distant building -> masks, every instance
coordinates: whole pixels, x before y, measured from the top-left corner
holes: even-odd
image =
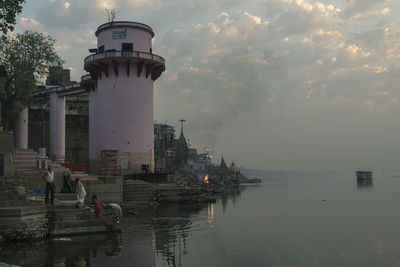
[[[175,140],[175,130],[172,126],[165,124],[159,124],[155,123],[154,126],[154,151],[155,171],[170,171],[174,166],[176,154],[176,148],[177,140]]]
[[[75,82],[70,80],[70,69],[64,69],[60,66],[61,67],[56,66],[58,67],[50,67],[48,76],[46,80],[46,85],[53,85],[64,86],[72,84],[77,82]]]
[[[222,155],[220,166],[212,166],[212,165],[205,171],[208,173],[210,181],[213,183],[226,184],[237,184],[241,182],[246,181],[246,177],[240,173],[240,169],[232,162],[231,166],[229,168],[227,165]]]
[[[188,166],[189,152],[189,150],[188,145],[183,133],[183,127],[182,125],[181,132],[179,138],[177,142],[176,154],[175,169],[177,170],[181,170],[185,167]]]

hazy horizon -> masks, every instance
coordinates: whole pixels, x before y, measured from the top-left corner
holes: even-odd
[[[56,49],[66,62],[64,66],[71,69],[72,79],[78,80],[83,73],[83,60],[89,53],[87,49],[96,46],[95,29],[106,20],[105,9],[115,9],[119,20],[138,21],[149,25],[154,29],[153,51],[166,59],[166,71],[154,84],[155,121],[174,125],[179,134],[179,119],[186,119],[185,135],[193,146],[201,151],[205,145],[214,148],[216,160],[223,156],[228,164],[232,161],[247,168],[273,170],[285,169],[303,171],[378,169],[396,169],[400,158],[400,109],[399,104],[400,88],[400,2],[387,0],[264,0],[256,1],[222,0],[212,1],[102,0],[87,1],[69,0],[28,0],[17,20],[16,31],[32,30],[46,32],[57,39]]]

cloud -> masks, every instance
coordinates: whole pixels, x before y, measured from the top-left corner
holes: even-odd
[[[21,17],[20,20],[20,24],[23,26],[37,26],[39,24],[35,19],[31,18],[29,18]]]
[[[331,4],[327,5],[319,2],[314,3],[304,0],[289,1],[288,9],[283,13],[279,17],[277,21],[277,26],[281,27],[283,32],[287,34],[299,34],[312,31],[312,30],[329,25],[333,23],[341,23],[341,9]]]
[[[62,44],[64,45],[57,45],[55,46],[55,50],[58,52],[70,50],[70,46],[66,44]]]
[[[96,21],[98,17],[105,19],[104,5],[100,4],[108,1],[87,1],[71,0],[67,1],[63,0],[54,0],[56,1],[49,2],[41,8],[37,9],[36,14],[37,20],[48,28],[71,28],[69,29],[85,28],[85,25]]]
[[[96,0],[90,1],[68,0],[51,0],[36,11],[36,27],[56,37],[58,53],[67,61],[65,65],[73,68],[72,75],[77,80],[83,73],[83,58],[88,55],[87,49],[96,46],[95,30],[97,26],[107,21],[104,9],[116,9],[117,19],[138,21],[150,25],[157,35],[152,50],[166,59],[166,71],[155,83],[155,114],[157,121],[176,121],[184,116],[187,120],[185,130],[192,143],[199,148],[208,145],[227,155],[241,152],[238,161],[248,166],[297,169],[328,168],[334,159],[342,167],[353,163],[357,155],[347,151],[357,151],[370,145],[378,132],[373,130],[390,128],[397,133],[400,129],[394,121],[399,121],[400,71],[398,60],[400,56],[400,24],[396,21],[398,10],[394,1],[360,0],[331,1],[301,0],[271,0],[259,1],[219,0],[166,1],[152,0]],[[388,162],[378,158],[368,163],[386,166]],[[327,151],[331,151],[331,161],[323,163]],[[364,136],[368,142],[360,142],[360,131]],[[22,29],[22,18],[17,28]],[[25,19],[33,16],[22,14]]]
[[[306,45],[317,45],[324,48],[328,49],[335,48],[340,48],[344,46],[344,37],[342,33],[336,30],[334,31],[324,31],[323,29],[319,29],[319,30],[314,31],[310,36],[303,39],[302,43]]]
[[[385,15],[389,13],[391,11],[387,8],[384,8],[379,11],[375,9],[377,8],[388,4],[392,1],[390,0],[347,0],[348,5],[347,6],[343,13],[343,17],[346,19],[350,19],[353,17],[361,17],[366,14],[380,14]]]

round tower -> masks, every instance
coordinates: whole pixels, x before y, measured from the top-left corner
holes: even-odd
[[[97,38],[97,49],[90,49],[91,55],[84,59],[84,69],[89,72],[95,84],[89,95],[89,155],[91,171],[96,171],[104,162],[105,151],[114,150],[118,163],[124,173],[140,173],[154,170],[154,140],[153,97],[153,83],[165,69],[165,60],[161,57],[152,53],[152,40],[154,33],[151,27],[137,22],[120,21],[106,23],[98,27],[95,34]]]

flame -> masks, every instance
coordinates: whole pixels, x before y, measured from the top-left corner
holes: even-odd
[[[206,174],[203,181],[204,183],[209,184],[208,174]]]

